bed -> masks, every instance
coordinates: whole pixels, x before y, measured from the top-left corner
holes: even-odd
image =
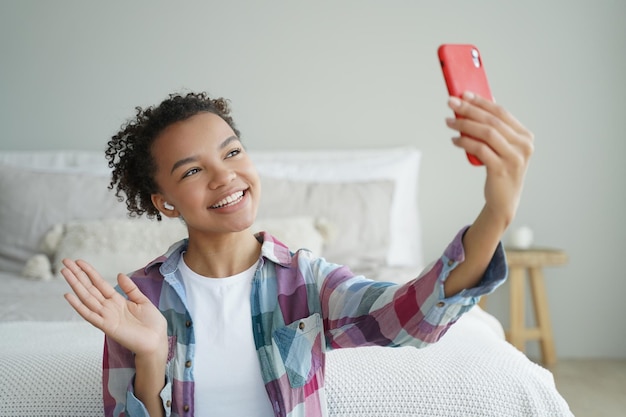
[[[0,282],[0,416],[102,416],[100,373],[103,335],[77,316],[61,296],[68,288],[58,273],[60,259],[65,256],[86,258],[102,271],[105,278],[113,281],[117,271],[130,271],[162,252],[175,238],[184,237],[184,227],[175,220],[160,224],[146,219],[128,219],[124,207],[107,188],[109,171],[101,151],[1,151],[0,156]],[[333,261],[350,265],[357,272],[378,280],[404,282],[417,275],[424,265],[417,194],[421,154],[418,149],[404,147],[337,151],[250,151],[262,178],[263,198],[255,228],[269,231],[292,246],[307,247]],[[456,323],[441,341],[425,349],[372,347],[331,351],[327,358],[327,385],[330,416],[572,416],[567,404],[556,389],[551,372],[534,363],[505,341],[502,327],[496,318],[476,306]],[[135,241],[151,242],[138,249]]]

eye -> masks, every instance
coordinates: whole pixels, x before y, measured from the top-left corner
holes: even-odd
[[[236,148],[231,150],[226,154],[226,158],[230,158],[236,156],[242,152],[242,149],[240,148]]]
[[[184,173],[183,178],[185,178],[193,175],[200,171],[198,168],[192,168]]]

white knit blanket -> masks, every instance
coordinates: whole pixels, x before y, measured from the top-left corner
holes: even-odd
[[[327,385],[330,416],[338,417],[359,416],[385,417],[416,416],[432,417],[445,416],[571,416],[568,406],[556,390],[552,376],[548,371],[530,361],[502,338],[501,329],[494,318],[476,307],[451,328],[440,342],[425,349],[401,348],[363,348],[332,351],[327,356]],[[101,375],[102,334],[84,322],[0,322],[0,416],[49,417],[81,417],[102,416]]]

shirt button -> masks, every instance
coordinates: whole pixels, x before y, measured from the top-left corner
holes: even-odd
[[[441,301],[437,303],[437,307],[441,307],[440,308],[445,306],[445,303],[442,301]]]
[[[448,260],[447,264],[448,266],[452,266],[454,264],[454,260],[450,259],[451,260]]]
[[[185,362],[185,366],[186,368],[190,368],[192,366],[192,362],[193,361],[189,360]]]
[[[171,407],[171,402],[172,401],[168,400],[166,402],[166,407],[169,407],[167,408]]]
[[[300,322],[298,326],[300,330],[304,330],[305,328],[305,324],[304,322]]]
[[[190,406],[186,404],[185,406],[184,404],[183,410],[186,412],[188,412],[190,408]]]
[[[190,327],[192,323],[190,322],[192,321],[188,320],[185,322],[185,326],[188,328]]]

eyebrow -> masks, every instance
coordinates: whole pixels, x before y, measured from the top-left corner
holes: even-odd
[[[174,163],[170,172],[171,175],[175,170],[181,166],[191,162],[197,161],[199,158],[195,155],[193,156],[187,157],[179,160]],[[230,144],[235,141],[239,141],[238,137],[233,135],[224,140],[219,146],[219,150],[226,148]]]

